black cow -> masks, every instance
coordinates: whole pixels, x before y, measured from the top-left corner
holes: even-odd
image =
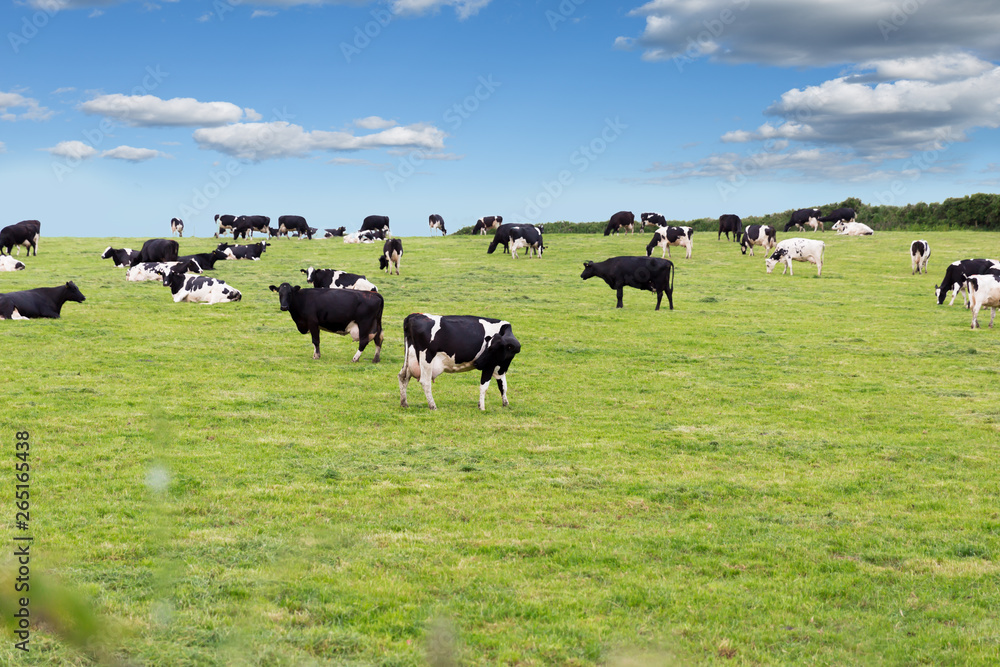
[[[447,233],[445,226],[444,220],[442,216],[437,214],[433,214],[429,216],[429,225],[430,229],[439,229],[442,233],[442,235],[446,235]]]
[[[218,225],[218,231],[213,235],[217,238],[233,228],[233,226],[236,220],[236,216],[227,214],[217,214],[213,217]]]
[[[304,217],[295,215],[283,215],[278,218],[279,225],[278,229],[280,234],[287,236],[289,232],[293,232],[300,238],[304,235],[308,240],[312,240],[313,232]]]
[[[628,229],[629,233],[634,233],[634,228],[635,218],[633,213],[629,211],[621,211],[611,216],[603,235],[608,236],[612,233],[618,234],[623,229]]]
[[[670,260],[660,258],[620,256],[596,263],[591,261],[584,262],[584,270],[580,277],[585,280],[595,276],[602,278],[608,285],[617,292],[617,308],[623,308],[623,287],[627,286],[649,291],[655,291],[657,295],[657,302],[655,310],[659,310],[663,294],[667,294],[671,311],[673,307],[672,299],[674,266]]]
[[[513,228],[521,225],[514,223],[510,223],[498,226],[492,240],[488,247],[487,254],[492,254],[499,245],[503,245],[505,253],[509,252],[510,240],[510,233]]]
[[[472,234],[486,235],[486,229],[498,229],[503,224],[503,220],[502,216],[485,216],[478,219],[473,228]]]
[[[179,256],[177,259],[178,262],[184,262],[190,260],[195,263],[202,270],[214,270],[216,262],[220,260],[228,260],[228,254],[218,250],[214,250],[208,253],[201,253],[184,256]]]
[[[114,267],[128,267],[132,266],[132,259],[139,256],[139,252],[129,248],[115,249],[110,246],[101,254],[101,259],[113,259]]]
[[[453,373],[474,370],[481,371],[479,408],[485,411],[485,395],[491,379],[496,379],[504,407],[508,406],[506,373],[513,359],[520,352],[520,343],[513,334],[511,324],[503,320],[471,316],[442,316],[414,313],[406,317],[403,324],[404,346],[404,363],[399,375],[400,401],[402,407],[408,407],[407,386],[411,376],[421,383],[430,409],[437,409],[432,394],[432,382],[442,373]]]
[[[342,226],[335,229],[324,229],[325,233],[324,238],[343,237],[345,234],[346,228]]]
[[[387,239],[383,247],[383,253],[379,260],[379,268],[390,274],[395,267],[396,274],[399,275],[400,264],[403,251],[402,243],[400,239]]]
[[[359,342],[359,348],[352,361],[357,362],[370,341],[374,341],[377,347],[372,363],[378,363],[383,340],[382,317],[384,302],[380,293],[343,289],[306,289],[283,282],[279,287],[271,285],[270,290],[278,293],[281,311],[289,312],[301,334],[310,333],[314,349],[313,359],[320,359],[320,330],[343,335],[350,334],[353,340]]]
[[[269,238],[276,238],[279,236],[280,232],[278,228],[268,226],[268,232]]]
[[[365,218],[359,231],[378,230],[387,233],[389,232],[389,219],[387,216],[375,215],[370,215]]]
[[[238,259],[259,260],[270,244],[262,241],[254,244],[242,245],[234,245],[226,243],[221,243],[216,250],[227,255],[227,259]]]
[[[18,319],[10,309],[14,308],[22,319],[48,318],[59,318],[63,304],[67,301],[81,302],[85,301],[85,297],[71,280],[62,286],[47,288],[39,288],[22,291],[12,292],[0,295],[4,304],[0,311],[4,319]]]
[[[667,222],[664,216],[660,213],[648,212],[640,214],[641,224],[641,230],[644,232],[648,224],[657,227],[667,226]]]
[[[725,214],[719,217],[719,231],[717,240],[721,240],[721,236],[724,232],[727,237],[727,241],[730,240],[730,233],[733,234],[732,241],[741,241],[742,223],[741,219],[738,215],[732,214]]]
[[[334,288],[378,292],[377,286],[367,280],[365,276],[332,269],[315,269],[309,266],[308,270],[299,270],[306,275],[306,281],[316,288]]]
[[[783,232],[787,232],[793,227],[801,231],[804,230],[804,226],[808,225],[815,231],[817,227],[822,231],[824,231],[823,223],[818,220],[822,215],[821,209],[816,208],[808,208],[804,209],[800,209],[794,212],[785,227]]]
[[[530,224],[512,225],[509,232],[510,253],[513,259],[517,259],[517,250],[521,248],[526,248],[530,258],[533,250],[537,257],[541,258],[544,248],[542,234],[540,229]]]
[[[158,239],[150,239],[144,243],[138,255],[132,258],[130,266],[135,266],[140,263],[149,262],[172,262],[178,260],[179,245],[176,240]]]
[[[953,305],[957,294],[961,291],[963,295],[963,305],[969,306],[966,297],[968,276],[986,274],[993,268],[1000,268],[1000,262],[992,259],[967,259],[954,262],[947,267],[945,275],[940,285],[936,286],[935,293],[938,305],[942,305],[948,292],[953,291],[952,298],[948,305]]]
[[[21,246],[27,247],[26,256],[34,250],[34,255],[37,256],[37,248],[40,232],[40,222],[36,220],[26,220],[4,227],[0,232],[0,254],[10,254],[15,245],[19,256]]]
[[[819,218],[819,221],[824,223],[828,222],[832,223],[843,222],[856,222],[856,213],[855,209],[846,207],[836,209],[828,214]]]
[[[773,226],[765,225],[748,225],[744,233],[741,238],[741,253],[746,256],[748,249],[751,256],[754,256],[754,245],[762,245],[766,251],[776,246],[776,231]]]
[[[22,317],[12,301],[2,294],[0,294],[0,320],[9,320],[28,319],[23,317]]]
[[[172,218],[170,222],[171,228],[171,234],[177,233],[179,237],[183,236],[184,225],[183,221],[177,218]]]
[[[268,216],[256,215],[241,215],[233,222],[232,229],[234,238],[246,238],[248,234],[252,238],[253,232],[258,232],[268,236],[270,235],[269,229],[270,219]]]

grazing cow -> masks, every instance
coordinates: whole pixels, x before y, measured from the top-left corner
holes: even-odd
[[[486,235],[486,229],[498,229],[503,224],[503,220],[502,216],[485,216],[478,219],[473,228],[472,234]]]
[[[308,270],[300,270],[306,277],[307,282],[316,288],[330,289],[328,288],[351,289],[362,291],[378,292],[377,287],[365,278],[365,276],[332,269],[315,269],[309,266]]]
[[[400,264],[403,251],[402,243],[400,239],[387,239],[383,247],[383,253],[379,260],[379,268],[390,274],[395,267],[396,274],[399,275]]]
[[[241,215],[232,223],[232,228],[234,239],[239,238],[245,238],[249,235],[252,239],[253,232],[263,233],[266,237],[270,236],[269,226],[270,220],[269,216],[255,215]]]
[[[84,296],[73,282],[70,281],[61,286],[48,288],[38,288],[27,290],[7,293],[0,296],[6,304],[3,309],[8,313],[4,315],[5,319],[59,318],[63,304],[67,301],[72,301],[80,303],[86,300]],[[11,309],[15,309],[20,317],[14,317]]]
[[[150,239],[144,243],[138,255],[132,258],[130,266],[134,266],[140,263],[147,262],[168,262],[177,261],[178,257],[179,245],[176,240],[156,239]]]
[[[692,255],[693,245],[693,228],[686,226],[669,226],[659,228],[654,232],[653,236],[646,249],[647,253],[647,257],[651,256],[653,249],[658,246],[662,248],[661,258],[669,256],[670,251],[669,246],[683,246],[686,250],[685,258],[690,259]]]
[[[510,233],[513,228],[520,226],[518,223],[510,223],[498,226],[492,240],[488,247],[487,254],[492,254],[500,244],[504,247],[504,252],[509,254],[510,246]]]
[[[805,209],[800,209],[794,212],[785,227],[783,232],[788,232],[792,227],[796,227],[799,231],[803,231],[806,225],[810,226],[814,232],[818,227],[822,232],[825,226],[818,220],[822,214],[821,210],[817,208],[807,208]]]
[[[837,222],[832,227],[833,230],[837,231],[837,235],[859,236],[866,235],[873,235],[873,229],[863,223],[853,222]]]
[[[807,261],[813,263],[817,266],[817,277],[821,276],[825,243],[818,240],[794,237],[794,238],[786,239],[776,245],[774,251],[771,256],[765,259],[766,270],[767,274],[771,274],[774,268],[779,262],[784,264],[782,275],[787,271],[789,275],[793,275],[791,261]]]
[[[229,260],[229,255],[219,250],[214,250],[208,253],[201,253],[178,257],[177,262],[183,262],[186,260],[190,260],[196,264],[200,270],[214,270],[216,261]]]
[[[127,267],[132,266],[132,260],[138,257],[140,253],[129,248],[115,249],[110,246],[101,254],[101,259],[113,259],[114,267]]]
[[[170,222],[171,228],[171,235],[177,233],[179,238],[183,236],[184,225],[183,221],[177,218],[172,218]]]
[[[304,235],[308,240],[312,240],[313,231],[304,217],[295,215],[283,215],[278,218],[279,225],[278,229],[280,234],[287,236],[289,232],[293,232],[301,239]]]
[[[530,224],[513,225],[509,231],[510,253],[513,259],[517,259],[517,250],[521,248],[526,248],[530,259],[533,250],[538,258],[541,258],[544,248],[542,234],[540,229]]]
[[[218,246],[217,250],[227,255],[227,260],[238,260],[242,259],[258,261],[271,243],[261,241],[255,244],[241,245],[232,245],[227,243],[223,243]]]
[[[979,329],[978,314],[982,307],[988,307],[992,310],[989,328],[993,328],[996,312],[1000,305],[1000,278],[996,273],[968,276],[968,286],[972,311],[972,318],[971,329]]]
[[[741,239],[741,253],[745,255],[749,249],[749,255],[754,256],[754,245],[762,245],[766,250],[776,247],[776,231],[773,226],[765,225],[748,225]]]
[[[342,226],[335,229],[325,229],[325,233],[324,238],[343,237],[345,234],[346,228]]]
[[[611,216],[604,232],[604,236],[608,236],[612,233],[617,234],[623,229],[627,229],[630,233],[634,233],[635,218],[633,213],[629,211],[620,211]]]
[[[963,305],[967,305],[966,293],[967,289],[966,284],[969,276],[989,273],[991,269],[1000,268],[1000,262],[993,259],[967,259],[954,262],[947,267],[944,279],[935,289],[935,295],[938,305],[942,305],[948,292],[953,291],[952,298],[948,305],[953,305],[957,294],[961,291],[963,295]]]
[[[162,280],[163,285],[170,288],[174,302],[178,303],[183,301],[210,304],[241,301],[241,292],[218,279],[202,276],[168,271],[163,274]]]
[[[280,234],[280,232],[278,228],[268,226],[268,238],[277,238]]]
[[[289,313],[301,334],[310,333],[314,349],[313,359],[320,359],[320,330],[343,335],[349,334],[360,345],[352,360],[357,363],[368,343],[374,341],[377,348],[372,363],[378,363],[384,336],[382,327],[383,299],[379,293],[342,289],[303,289],[299,286],[292,286],[287,282],[277,287],[271,284],[270,290],[278,293],[280,309]]]
[[[623,287],[627,286],[657,293],[657,301],[655,310],[659,310],[663,294],[666,293],[671,310],[673,310],[672,298],[674,266],[670,260],[660,258],[622,256],[610,258],[601,262],[585,261],[581,279],[586,280],[595,276],[603,279],[617,294],[617,308],[623,308]]]
[[[26,220],[4,227],[0,232],[0,254],[10,254],[15,245],[19,256],[21,246],[27,247],[26,256],[33,252],[37,257],[37,248],[40,232],[40,222],[36,220]]]
[[[662,214],[653,212],[646,212],[640,214],[641,224],[641,230],[645,231],[647,225],[651,225],[656,228],[668,226],[668,224],[665,218]]]
[[[354,244],[367,243],[373,243],[379,240],[385,240],[386,236],[385,232],[382,230],[366,230],[344,235],[344,243]]]
[[[25,264],[17,260],[12,256],[8,255],[0,256],[0,272],[8,272],[20,270],[25,270]]]
[[[217,239],[220,235],[224,235],[227,231],[231,231],[236,220],[236,216],[227,214],[217,214],[213,217],[218,225],[218,230],[214,235]]]
[[[931,252],[929,244],[926,240],[916,240],[911,243],[910,249],[911,259],[911,276],[919,272],[927,274],[927,265]]]
[[[443,236],[447,234],[443,217],[437,214],[433,214],[429,216],[429,227],[431,230],[436,229],[440,230]]]
[[[421,383],[430,409],[437,409],[432,394],[432,383],[440,374],[464,372],[475,369],[481,372],[479,406],[480,410],[485,410],[485,397],[491,378],[496,380],[504,407],[508,406],[506,374],[513,359],[520,351],[520,343],[513,334],[511,324],[506,321],[490,318],[470,316],[443,316],[415,313],[406,316],[403,325],[404,347],[403,366],[398,376],[400,389],[400,405],[408,408],[407,388],[410,378],[416,378]]]
[[[375,215],[370,215],[365,218],[359,232],[370,231],[380,231],[386,234],[390,232],[389,225],[389,219],[387,216]]]
[[[721,236],[724,232],[727,237],[727,241],[730,240],[730,233],[732,233],[732,241],[741,241],[742,222],[740,216],[733,214],[725,214],[719,217],[719,230],[717,240],[721,240]]]
[[[162,281],[163,276],[168,272],[185,273],[201,273],[201,269],[199,265],[192,260],[187,260],[182,262],[157,262],[141,263],[128,269],[126,272],[125,280],[131,282]]]
[[[819,221],[824,223],[828,222],[832,223],[845,222],[856,222],[856,213],[855,209],[846,207],[836,209],[825,216],[820,217]]]

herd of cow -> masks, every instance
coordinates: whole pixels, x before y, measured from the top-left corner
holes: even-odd
[[[504,406],[508,406],[506,373],[520,346],[508,321],[485,317],[412,314],[404,318],[404,362],[398,375],[401,405],[407,407],[406,388],[411,377],[420,381],[430,408],[436,407],[431,391],[433,380],[441,374],[474,370],[481,371],[479,407],[485,410],[485,395],[491,380],[496,380]],[[315,359],[320,359],[320,330],[350,336],[359,346],[352,360],[357,363],[369,343],[375,343],[374,363],[379,362],[384,335],[382,324],[384,301],[376,286],[363,276],[336,269],[301,269],[311,289],[285,282],[268,288],[278,295],[280,310],[288,312],[300,333],[311,335]],[[201,275],[222,260],[260,260],[270,243],[266,241],[243,245],[222,243],[212,252],[181,256],[177,240],[149,239],[140,250],[107,248],[100,256],[126,269],[126,281],[159,281],[171,291],[173,300],[211,304],[240,301],[243,294],[223,281]],[[657,293],[656,311],[665,293],[673,310],[674,263],[667,259],[671,246],[684,247],[686,259],[692,258],[693,232],[691,227],[669,225],[661,213],[642,213],[641,228],[656,226],[644,256],[613,257],[601,262],[585,261],[581,279],[600,277],[617,293],[617,307],[621,309],[624,286]],[[825,244],[819,240],[795,237],[778,242],[773,225],[746,225],[735,215],[720,216],[718,236],[740,242],[741,252],[753,256],[756,245],[772,252],[765,260],[767,274],[780,262],[791,275],[793,260],[815,263],[821,277]],[[991,307],[991,328],[1000,302],[1000,261],[972,258],[951,263],[935,293],[939,305],[952,292],[951,304],[961,290],[964,304],[973,310],[972,328],[977,328],[980,308]],[[72,281],[60,286],[0,294],[0,319],[58,318],[65,301],[83,302],[86,298]],[[516,260],[518,248],[540,258],[544,249],[542,227],[526,223],[504,224],[501,216],[486,216],[477,220],[473,233],[485,235],[488,229],[495,233],[486,253],[492,254],[501,244]],[[216,215],[217,236],[231,232],[236,240],[256,233],[310,239],[319,232],[299,216],[280,216],[278,228],[271,228],[268,216]],[[403,243],[390,235],[387,216],[368,216],[357,233],[345,234],[345,228],[326,230],[326,238],[343,237],[348,244],[385,241],[379,261],[381,270],[399,275]],[[854,209],[838,209],[824,217],[819,209],[796,210],[784,229],[823,231],[827,222],[842,235],[871,235],[872,229],[856,221]],[[0,271],[24,270],[25,265],[9,253],[24,246],[36,255],[41,223],[30,219],[0,229]],[[911,243],[911,273],[926,273],[930,247],[924,239]],[[611,217],[603,234],[634,232],[635,216],[622,210]],[[430,215],[429,227],[447,234],[442,216]],[[183,221],[171,219],[171,232],[183,236]],[[662,248],[661,258],[651,257],[656,247]]]

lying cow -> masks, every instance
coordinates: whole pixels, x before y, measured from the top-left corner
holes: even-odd
[[[779,262],[784,264],[782,275],[787,271],[789,275],[793,275],[791,261],[807,261],[813,263],[817,266],[817,277],[821,276],[825,243],[816,239],[790,238],[778,243],[770,257],[765,259],[766,270],[767,274],[771,274],[774,268]]]
[[[227,253],[217,250],[211,252],[207,253],[200,253],[184,256],[179,256],[177,259],[178,262],[183,262],[189,260],[197,265],[198,269],[194,272],[199,273],[205,270],[214,270],[217,261],[224,261],[230,259]]]
[[[612,215],[604,231],[604,236],[608,236],[613,233],[616,235],[622,231],[627,229],[630,233],[634,233],[635,219],[634,214],[630,211],[620,211]]]
[[[128,267],[132,266],[132,260],[139,257],[139,252],[129,248],[115,249],[110,246],[101,254],[101,259],[112,259],[115,267]]]
[[[775,247],[776,243],[776,230],[773,226],[765,225],[748,225],[743,234],[741,240],[741,253],[746,255],[748,251],[751,256],[754,256],[754,246],[759,245],[765,248],[766,251]]]
[[[299,270],[306,275],[306,281],[314,287],[327,289],[331,288],[346,289],[352,289],[363,291],[379,292],[377,287],[362,275],[354,274],[343,271],[330,269],[316,269],[310,267],[306,270]]]
[[[669,246],[680,246],[686,249],[685,259],[690,259],[692,255],[693,245],[693,229],[688,226],[669,226],[659,228],[654,232],[653,236],[646,249],[647,257],[651,256],[653,249],[658,246],[662,248],[661,258],[670,256]]]
[[[993,259],[967,259],[954,262],[947,267],[945,275],[940,285],[935,287],[935,295],[938,305],[942,305],[949,291],[953,292],[949,305],[953,305],[957,294],[961,291],[963,295],[963,305],[968,306],[966,297],[968,276],[986,274],[995,269],[1000,269],[1000,262]]]
[[[12,301],[0,293],[0,320],[14,320],[29,319],[25,317],[22,317]]]
[[[931,252],[929,244],[926,240],[916,240],[911,243],[910,249],[911,259],[911,276],[918,272],[927,274],[927,265]]]
[[[70,281],[61,286],[48,288],[38,288],[7,293],[0,296],[4,304],[3,309],[6,314],[0,313],[4,319],[60,318],[61,308],[67,300],[81,303],[86,300],[74,282]],[[15,309],[17,313],[16,318],[14,314]]]
[[[400,265],[403,249],[401,239],[386,239],[383,249],[383,253],[379,260],[380,269],[385,271],[391,275],[393,267],[397,275],[399,275]]]
[[[325,229],[324,238],[343,237],[346,231],[346,227],[342,226],[335,229]]]
[[[441,231],[443,235],[447,235],[444,220],[442,216],[437,214],[433,214],[429,216],[429,228],[432,230],[437,229]]]
[[[486,235],[486,230],[491,229],[497,229],[502,225],[503,221],[502,216],[485,216],[478,219],[473,228],[472,235]]]
[[[512,226],[509,232],[510,253],[513,259],[517,259],[517,249],[526,248],[530,259],[533,250],[537,257],[541,258],[544,248],[542,234],[538,228],[529,224]]]
[[[623,308],[623,287],[627,286],[657,293],[657,301],[655,310],[659,310],[663,294],[666,293],[671,310],[673,310],[672,298],[674,266],[670,260],[660,258],[621,256],[599,262],[585,261],[581,279],[586,280],[595,276],[603,279],[617,294],[617,308]]]
[[[873,234],[873,229],[863,223],[853,222],[837,222],[832,226],[832,230],[836,230],[838,235],[859,236]]]
[[[223,243],[218,246],[216,250],[226,255],[228,260],[259,260],[270,243],[262,241],[254,244],[242,245],[232,245],[227,243]]]
[[[992,310],[989,328],[993,328],[996,312],[1000,305],[1000,278],[996,275],[987,274],[968,276],[968,284],[972,313],[971,329],[979,329],[978,314],[982,307],[988,307]]]
[[[150,239],[144,243],[138,255],[133,257],[131,261],[131,266],[135,266],[140,263],[149,262],[167,262],[178,261],[179,244],[176,240],[156,239]]]
[[[366,230],[350,234],[344,235],[344,243],[353,244],[370,243],[374,243],[378,240],[384,240],[386,237],[385,232],[381,230]]]
[[[174,302],[199,302],[205,304],[211,304],[241,301],[241,291],[228,285],[223,281],[208,277],[171,271],[165,271],[162,276],[163,285],[170,288]]]
[[[128,269],[125,276],[127,282],[143,282],[162,281],[164,274],[168,272],[183,273],[201,273],[201,267],[191,259],[183,262],[167,262],[159,263],[155,262],[141,263]]]
[[[172,218],[170,222],[171,230],[171,235],[177,233],[179,238],[183,236],[184,225],[183,221],[177,218]]]
[[[383,299],[380,293],[341,289],[303,289],[299,286],[292,286],[287,282],[277,287],[272,285],[268,288],[279,295],[280,309],[289,313],[301,334],[310,333],[314,349],[313,359],[320,359],[320,330],[343,335],[349,335],[360,344],[352,360],[357,363],[368,343],[374,341],[377,348],[372,363],[378,363],[384,336],[382,327]]]
[[[400,389],[400,402],[402,407],[408,407],[407,388],[411,376],[421,383],[430,409],[437,409],[432,394],[432,383],[441,373],[455,373],[476,370],[481,372],[479,408],[485,411],[485,397],[491,378],[496,380],[504,407],[508,406],[506,374],[510,364],[521,348],[509,322],[497,319],[471,316],[443,316],[415,313],[406,316],[403,325],[404,349],[403,366],[398,376]]]
[[[0,258],[0,272],[11,272],[25,269],[25,265],[23,262],[16,260],[13,256],[7,255],[2,255]]]

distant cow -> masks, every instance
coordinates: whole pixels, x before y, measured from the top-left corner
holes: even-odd
[[[784,264],[782,275],[787,271],[789,275],[793,275],[791,261],[807,261],[813,263],[817,266],[817,277],[821,276],[825,246],[824,242],[818,240],[801,238],[784,239],[776,245],[774,251],[771,256],[765,259],[766,271],[769,275],[779,262]]]
[[[218,225],[218,231],[213,235],[217,238],[233,228],[236,219],[236,215],[222,214],[217,214],[213,217]]]
[[[657,293],[657,301],[655,310],[659,310],[663,294],[667,295],[671,311],[673,308],[672,298],[674,266],[670,260],[660,258],[622,256],[610,258],[601,262],[585,261],[581,279],[586,280],[595,276],[604,280],[617,294],[617,308],[623,308],[623,287],[627,286]]]
[[[819,221],[824,223],[828,222],[832,223],[845,222],[856,222],[856,213],[855,209],[846,207],[836,209],[828,214],[819,218]]]
[[[971,329],[979,329],[978,315],[982,307],[988,307],[992,310],[989,328],[993,328],[996,312],[1000,305],[1000,278],[996,275],[985,274],[969,276],[968,283],[972,313]]]
[[[400,239],[387,239],[383,247],[383,253],[379,260],[379,264],[380,268],[390,274],[392,273],[392,268],[395,268],[396,274],[399,275],[401,258],[403,253],[402,243]]]
[[[312,239],[313,233],[311,228],[304,217],[295,215],[283,215],[278,218],[279,225],[278,229],[280,234],[286,235],[290,232],[294,232],[300,239],[304,236],[309,240]]]
[[[617,234],[626,228],[630,233],[634,233],[635,218],[633,213],[629,211],[620,211],[611,216],[604,232],[604,236],[608,236],[613,233]]]
[[[654,232],[653,236],[646,249],[647,257],[651,256],[653,249],[658,246],[662,248],[661,257],[665,257],[670,255],[670,246],[680,246],[685,248],[686,252],[685,259],[691,259],[693,248],[693,229],[688,226],[669,226],[659,228]]]
[[[513,259],[517,259],[517,249],[526,248],[529,258],[532,256],[532,250],[538,258],[541,258],[544,248],[542,234],[538,228],[530,224],[512,226],[509,232],[510,253]]]
[[[379,240],[383,240],[387,237],[383,230],[366,230],[344,235],[344,243],[352,244],[369,243],[374,243]]]
[[[182,262],[157,262],[141,263],[131,267],[126,271],[125,280],[129,282],[141,282],[162,281],[164,275],[169,272],[184,273],[202,273],[197,263],[189,259]]]
[[[171,235],[177,233],[179,238],[183,236],[184,225],[183,221],[177,218],[172,218],[170,222],[171,230]]]
[[[37,257],[37,247],[40,234],[40,222],[36,220],[26,220],[4,227],[0,232],[0,254],[11,254],[12,249],[16,247],[19,256],[21,246],[27,247],[26,256],[32,254],[32,250]]]
[[[5,319],[59,318],[63,304],[67,301],[82,303],[86,299],[74,283],[70,281],[61,286],[46,288],[38,288],[21,291],[11,292],[0,295],[0,300],[4,302],[3,310],[7,313],[2,315]],[[17,313],[17,318],[13,314],[14,309]]]
[[[184,256],[179,256],[177,259],[178,262],[183,262],[186,260],[190,260],[195,263],[202,271],[207,270],[214,270],[216,261],[224,260],[228,260],[229,256],[228,254],[219,250],[214,250],[208,253],[200,253]]]
[[[345,234],[346,228],[342,226],[335,229],[325,229],[324,238],[343,237]]]
[[[788,232],[792,227],[796,227],[799,231],[803,231],[805,226],[809,226],[814,232],[817,228],[821,231],[824,231],[824,224],[818,220],[822,214],[821,210],[817,208],[807,208],[805,209],[800,209],[794,212],[785,227],[783,232]]]
[[[853,222],[837,222],[831,228],[836,231],[838,235],[858,236],[867,235],[873,235],[873,229],[863,223]]]
[[[0,256],[0,272],[8,272],[20,270],[25,270],[25,264],[17,260],[12,256],[8,255]]]
[[[218,279],[197,275],[168,271],[162,276],[163,285],[170,288],[174,302],[199,302],[205,304],[211,304],[241,301],[241,292]]]
[[[143,262],[168,262],[177,261],[178,257],[179,245],[176,240],[158,239],[150,239],[144,243],[138,255],[131,260],[131,267]]]
[[[502,245],[505,253],[510,251],[510,234],[512,229],[521,225],[514,223],[509,223],[497,227],[492,240],[487,250],[487,254],[493,254],[498,246]]]
[[[374,341],[377,348],[372,363],[378,363],[383,340],[382,317],[384,302],[380,293],[341,289],[303,289],[299,286],[292,286],[287,282],[277,287],[271,284],[270,290],[278,293],[281,310],[289,313],[301,334],[311,334],[314,351],[313,359],[320,359],[320,330],[343,335],[349,335],[360,344],[352,361],[357,362],[368,343]]]
[[[502,216],[485,216],[478,219],[473,228],[472,234],[486,235],[486,229],[497,229],[502,225],[503,221]]]
[[[645,212],[640,214],[641,226],[641,230],[645,231],[647,225],[653,225],[655,228],[669,226],[665,218],[662,214],[653,212]]]
[[[114,266],[119,267],[127,267],[132,266],[132,259],[139,257],[140,253],[129,248],[115,249],[110,246],[101,254],[101,259],[113,259]]]
[[[953,305],[957,294],[961,291],[963,295],[963,305],[967,304],[966,294],[967,288],[966,284],[969,276],[987,274],[993,269],[1000,268],[1000,262],[993,259],[967,259],[954,262],[948,266],[943,280],[935,289],[935,295],[938,305],[942,305],[948,292],[953,291],[952,298],[948,305]]]
[[[254,244],[242,245],[235,245],[223,243],[218,246],[217,250],[227,255],[227,259],[232,260],[259,260],[270,243],[262,241]]]
[[[315,269],[309,266],[308,270],[299,270],[306,275],[306,281],[316,288],[334,288],[378,292],[377,287],[365,278],[365,276],[332,269]]]
[[[390,232],[389,225],[389,219],[387,216],[377,215],[370,215],[365,218],[359,231],[362,232],[371,230],[372,231],[381,231],[386,234]]]
[[[437,214],[433,214],[429,216],[429,228],[433,230],[433,229],[437,229],[441,231],[443,236],[447,234],[443,217]]]
[[[725,214],[719,217],[719,230],[717,240],[720,240],[723,233],[727,236],[727,241],[730,240],[730,233],[732,233],[732,241],[741,241],[742,222],[740,216],[733,214]]]
[[[911,243],[910,249],[911,259],[911,275],[918,273],[927,273],[927,265],[931,252],[929,244],[926,240],[916,240]]]
[[[754,256],[754,246],[759,245],[764,247],[765,251],[775,247],[776,243],[776,231],[773,226],[765,225],[748,225],[744,233],[741,238],[741,253],[745,255],[749,251],[750,256]]]
[[[245,238],[249,235],[252,239],[253,232],[263,233],[266,237],[270,237],[270,217],[261,215],[240,215],[233,223],[232,228],[234,239],[239,238]]]
[[[481,371],[479,408],[485,411],[485,396],[491,379],[495,379],[502,398],[503,407],[508,407],[506,374],[512,361],[521,348],[509,322],[497,319],[472,316],[442,316],[414,313],[405,317],[403,325],[404,349],[403,367],[398,375],[400,390],[400,405],[408,408],[407,387],[411,377],[421,382],[430,409],[437,409],[432,394],[432,383],[441,373],[456,373],[474,370]]]

